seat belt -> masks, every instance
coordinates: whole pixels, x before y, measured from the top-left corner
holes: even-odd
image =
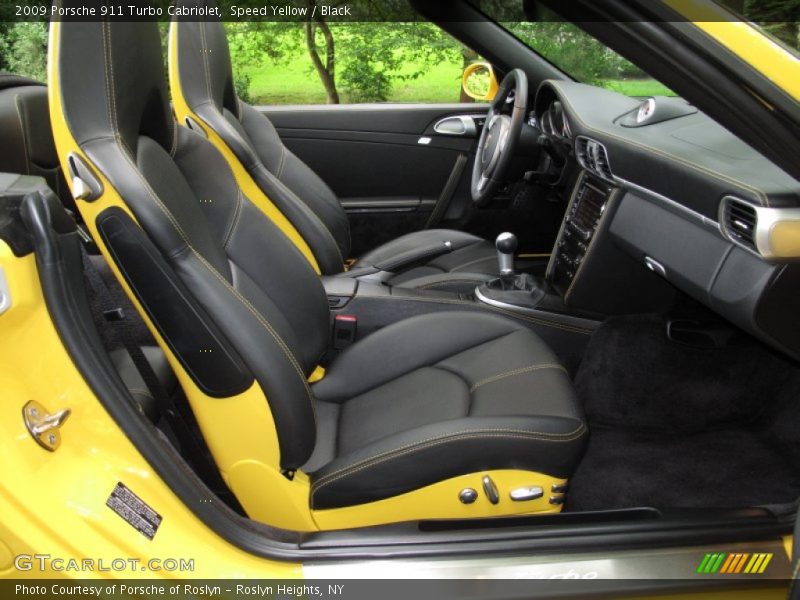
[[[430,229],[436,226],[442,220],[457,189],[463,172],[468,160],[466,154],[460,153],[457,158],[449,176],[426,223],[423,228]]]
[[[81,249],[85,275],[88,282],[97,297],[102,313],[103,320],[98,324],[104,331],[111,342],[115,342],[125,348],[149,391],[153,396],[158,406],[163,410],[169,403],[169,395],[159,380],[155,372],[143,353],[139,344],[135,342],[131,324],[126,316],[123,308],[114,299],[107,283],[97,268],[93,263],[84,245],[81,243]]]
[[[102,310],[102,315],[95,318],[105,320],[95,324],[105,332],[108,343],[124,347],[160,410],[160,414],[184,451],[190,454],[189,460],[199,476],[212,491],[238,506],[238,503],[222,478],[204,441],[196,428],[191,426],[187,418],[161,383],[157,375],[141,349],[136,336],[136,327],[114,300],[107,281],[92,262],[84,244],[80,244],[85,276],[96,296]]]

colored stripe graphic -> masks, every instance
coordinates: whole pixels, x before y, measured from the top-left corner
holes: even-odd
[[[774,555],[773,553],[707,553],[702,560],[697,568],[696,572],[702,574],[760,574],[764,572]]]
[[[707,553],[697,569],[697,573],[716,573],[721,565],[723,560],[726,556],[726,553]]]

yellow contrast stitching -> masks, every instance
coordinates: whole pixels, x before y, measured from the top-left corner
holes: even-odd
[[[452,279],[430,283],[420,286],[415,289],[425,289],[441,285],[445,285],[453,283],[482,283],[484,279],[469,279],[464,278],[460,279]]]
[[[570,108],[572,113],[581,124],[590,131],[603,134],[630,145],[648,150],[649,151],[688,167],[711,176],[719,180],[734,184],[743,189],[754,193],[757,197],[760,203],[769,206],[769,202],[766,195],[763,191],[753,187],[748,184],[726,175],[687,161],[682,158],[650,146],[617,135],[611,132],[602,129],[598,129],[589,125],[581,119],[578,113],[566,97],[562,88],[554,81],[548,82],[561,92],[561,98]]]
[[[490,429],[461,432],[444,438],[432,438],[411,444],[377,455],[355,464],[338,470],[323,477],[312,485],[311,497],[312,501],[316,492],[326,485],[367,468],[385,462],[390,459],[446,443],[474,437],[536,440],[558,442],[567,442],[579,438],[585,430],[585,426],[582,422],[579,427],[570,432],[561,434],[508,429]]]
[[[276,174],[276,179],[280,180],[285,166],[286,158],[286,149],[285,145],[281,144],[281,156],[278,168]]]
[[[485,385],[513,376],[545,369],[553,369],[562,371],[567,374],[566,369],[561,365],[553,363],[546,363],[542,364],[537,364],[504,372],[481,380],[476,383],[470,388],[470,393]]]
[[[589,329],[581,328],[576,326],[564,325],[516,313],[489,305],[481,306],[482,309],[502,314],[515,319],[527,321],[549,327],[563,330],[569,332],[586,335],[590,335],[594,332]],[[371,298],[383,301],[387,299],[394,300],[401,300],[450,304],[465,306],[474,306],[474,302],[443,298],[398,296],[394,294],[390,296],[364,296],[365,299]]]
[[[208,47],[206,37],[205,22],[201,22],[200,25],[202,49],[201,50],[203,58],[204,69],[206,77],[205,78],[206,85],[209,102],[213,105],[214,103],[211,85],[211,80],[208,56]]]
[[[27,139],[27,129],[22,114],[22,108],[19,102],[19,94],[14,95],[14,100],[17,116],[19,121],[22,138],[25,157],[26,172],[29,176],[31,173],[30,165],[31,161],[31,156],[29,153]]]
[[[223,277],[218,272],[191,244],[185,232],[172,214],[156,195],[133,161],[132,152],[125,141],[117,133],[116,127],[112,127],[115,134],[115,139],[123,146],[121,154],[127,161],[149,195],[156,205],[164,214],[182,238],[187,246],[198,259],[251,313],[270,334],[282,350],[296,371],[302,382],[310,402],[315,423],[316,423],[316,411],[310,388],[301,367],[291,351],[280,336],[263,316]],[[111,75],[113,80],[113,64],[110,60],[110,46],[109,53],[106,53],[106,60],[111,70]],[[114,118],[116,118],[116,105],[114,101]]]
[[[238,224],[242,210],[243,200],[243,195],[237,185],[237,202],[234,211],[234,216],[227,232],[223,240],[223,248],[227,248],[228,245]]]
[[[493,256],[489,256],[491,257],[486,257],[469,261],[465,263],[459,265],[452,268],[451,271],[455,271],[464,267],[478,263],[497,259]]]

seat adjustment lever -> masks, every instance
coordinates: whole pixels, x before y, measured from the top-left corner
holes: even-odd
[[[517,502],[528,501],[540,498],[543,496],[543,489],[538,486],[527,486],[523,487],[512,489],[509,495],[510,495],[511,500]]]
[[[499,495],[498,490],[495,484],[489,475],[485,475],[482,479],[482,483],[484,491],[487,497],[491,503],[495,505],[499,503]]]

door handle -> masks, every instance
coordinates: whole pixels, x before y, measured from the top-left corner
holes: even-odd
[[[476,124],[475,117],[470,115],[460,115],[456,116],[449,116],[441,119],[435,124],[433,128],[436,133],[443,135],[467,137],[475,137],[477,133],[478,128]]]

